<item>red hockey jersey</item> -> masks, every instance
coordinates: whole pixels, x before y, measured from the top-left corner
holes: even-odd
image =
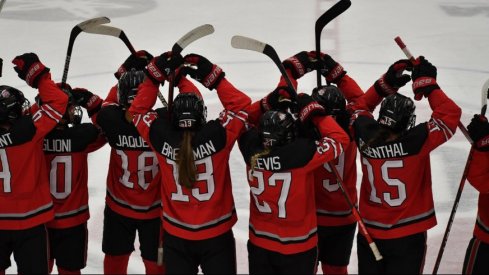
[[[43,148],[49,173],[50,188],[54,206],[55,218],[46,225],[51,228],[66,228],[76,226],[85,222],[89,219],[88,190],[88,162],[87,164],[88,153],[95,151],[105,144],[105,139],[100,133],[99,129],[91,123],[84,123],[67,128],[57,128],[50,132],[45,138]]]
[[[192,145],[197,172],[197,180],[191,189],[185,188],[178,184],[178,173],[176,161],[176,155],[179,149],[184,132],[174,127],[172,123],[165,117],[149,110],[155,104],[158,86],[148,79],[139,86],[139,92],[130,109],[134,115],[134,122],[143,138],[149,143],[157,154],[162,174],[163,226],[166,231],[173,235],[190,240],[201,240],[211,238],[222,234],[230,230],[237,220],[232,191],[232,185],[229,167],[229,159],[230,153],[238,137],[244,129],[247,116],[242,110],[251,103],[250,98],[237,89],[224,78],[215,89],[225,109],[220,115],[219,119],[209,121],[194,133]],[[180,93],[198,90],[188,79],[182,78],[179,83]]]
[[[64,114],[68,99],[65,93],[61,91],[51,79],[49,73],[40,79],[38,88],[40,97],[43,103],[42,107],[31,116],[24,116],[14,122],[10,130],[0,130],[0,230],[16,230],[30,228],[49,221],[54,218],[53,205],[49,190],[48,171],[44,157],[43,148],[44,137],[55,127]]]
[[[259,132],[255,127],[243,134],[239,141],[239,147],[247,165],[248,182],[250,186],[250,205],[249,238],[253,244],[262,248],[284,254],[295,254],[311,249],[317,245],[317,229],[316,206],[314,196],[314,170],[326,163],[336,158],[343,153],[343,148],[348,146],[349,138],[345,131],[329,116],[313,117],[314,123],[320,132],[322,137],[319,141],[311,138],[297,138],[292,142],[283,146],[275,147],[266,155],[257,158],[257,165],[254,169],[250,169],[250,162],[253,157],[264,150]],[[255,113],[259,112],[260,104],[252,104],[250,112],[256,117]]]
[[[106,100],[102,103],[102,107],[98,113],[91,118],[95,123],[100,126],[111,148],[107,179],[107,184],[106,203],[108,207],[120,215],[136,219],[153,219],[159,217],[161,213],[161,203],[160,186],[161,176],[156,155],[140,135],[134,125],[126,121],[125,114],[125,110],[115,101],[117,93],[116,86],[113,86]]]
[[[468,181],[479,191],[478,209],[477,218],[474,230],[474,234],[476,237],[484,242],[489,244],[489,152],[483,152],[474,150],[471,162],[467,176]]]
[[[456,130],[461,114],[461,109],[440,89],[433,90],[428,97],[428,101],[433,112],[429,121],[417,125],[410,129],[395,141],[381,143],[374,146],[367,145],[368,141],[377,133],[380,126],[370,113],[382,100],[372,85],[365,95],[359,98],[353,106],[355,113],[352,127],[353,135],[360,152],[363,176],[361,184],[359,210],[366,226],[373,238],[384,239],[397,238],[425,231],[436,225],[436,220],[432,192],[432,186],[430,162],[430,152],[451,138]]]
[[[353,204],[357,206],[357,168],[356,164],[357,156],[357,147],[355,143],[351,142],[341,155],[336,159],[328,163],[325,163],[315,170],[315,197],[316,201],[318,226],[340,226],[354,223],[356,220],[352,214],[351,209],[338,185],[336,177],[329,164],[333,163],[336,169],[342,178],[343,186],[348,194]],[[349,103],[355,100],[359,97],[363,95],[363,92],[356,82],[346,74],[337,85],[342,92]]]

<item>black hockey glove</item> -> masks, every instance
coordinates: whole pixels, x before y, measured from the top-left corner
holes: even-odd
[[[414,95],[415,100],[420,100],[423,96],[427,97],[432,91],[436,89],[440,89],[436,81],[437,73],[437,68],[425,59],[424,56],[420,56],[416,61],[413,69],[412,76],[413,82],[412,86],[415,97]]]
[[[140,71],[138,70],[143,70],[147,65],[153,58],[153,56],[148,52],[144,50],[140,50],[135,53],[130,55],[118,69],[114,74],[114,76],[118,79],[120,78],[122,74],[133,69]]]
[[[211,90],[216,88],[219,84],[221,80],[225,77],[225,73],[220,67],[215,64],[211,63],[208,59],[200,55],[194,54],[190,54],[184,57],[186,66],[184,68],[184,73],[189,75],[193,78],[201,83],[207,88]]]
[[[299,118],[302,123],[305,123],[309,121],[313,116],[317,116],[326,115],[326,112],[323,106],[314,100],[310,95],[303,93],[302,93],[297,96],[297,103],[299,111]]]
[[[274,110],[278,110],[285,111],[294,104],[293,100],[294,96],[294,92],[287,86],[278,87],[261,100],[261,106],[263,112],[274,109]]]
[[[316,56],[315,52],[311,51],[310,52],[302,51],[295,55],[284,60],[282,63],[285,69],[287,69],[291,72],[293,79],[299,79],[304,75],[316,69],[317,65]]]
[[[46,74],[51,70],[43,65],[40,61],[38,57],[35,53],[26,53],[15,57],[11,62],[15,65],[14,69],[22,80],[25,80],[28,85],[34,88],[38,88],[38,83],[41,77]]]
[[[412,62],[406,59],[401,59],[392,64],[389,68],[387,72],[380,77],[374,84],[375,90],[380,96],[385,97],[392,94],[397,93],[398,89],[406,85],[411,79],[411,78],[408,74],[404,74],[404,71],[412,71]]]
[[[95,113],[101,108],[102,100],[98,95],[94,94],[86,89],[82,88],[74,88],[71,92],[77,105],[84,107],[87,111],[89,116],[91,116]]]
[[[321,61],[319,65],[319,69],[321,74],[325,77],[328,83],[333,83],[337,84],[342,78],[346,73],[346,72],[342,66],[342,65],[335,61],[331,56],[327,54],[321,53],[320,55]]]
[[[484,151],[489,151],[489,124],[487,118],[484,116],[476,114],[472,119],[470,123],[467,127],[470,136],[474,142],[474,145],[477,150]]]

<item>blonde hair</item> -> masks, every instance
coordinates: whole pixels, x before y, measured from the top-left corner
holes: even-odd
[[[253,171],[257,165],[257,162],[258,158],[268,155],[270,153],[270,149],[269,147],[265,147],[265,149],[261,152],[259,152],[253,155],[250,160],[250,167]]]
[[[178,153],[176,159],[178,170],[178,184],[187,188],[192,188],[196,180],[197,169],[196,168],[193,151],[192,144],[192,138],[194,133],[191,131],[183,131],[183,139]]]

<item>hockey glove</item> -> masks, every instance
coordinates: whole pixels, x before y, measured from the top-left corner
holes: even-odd
[[[290,108],[293,103],[292,99],[294,98],[293,93],[287,85],[278,87],[261,100],[261,105],[263,113],[264,112],[272,109],[277,110],[286,111],[289,106]]]
[[[317,63],[315,58],[316,56],[315,52],[313,51],[310,52],[302,51],[293,56],[288,58],[282,62],[284,68],[290,71],[294,79],[299,79],[304,75],[316,69],[316,65]]]
[[[51,70],[43,65],[40,61],[38,57],[35,53],[26,53],[15,57],[11,62],[15,65],[14,69],[22,80],[25,80],[28,85],[34,88],[38,88],[38,83],[41,77]]]
[[[380,96],[385,97],[389,95],[393,94],[397,92],[399,88],[404,86],[412,79],[408,74],[404,74],[404,71],[412,71],[412,64],[408,59],[403,59],[397,61],[390,66],[387,72],[380,77],[374,84],[375,90]]]
[[[211,90],[216,88],[220,82],[225,76],[225,74],[221,68],[215,64],[211,63],[209,60],[202,56],[195,54],[190,54],[184,57],[185,63],[189,65],[184,67],[184,72],[189,75],[193,78],[201,83],[207,88]]]
[[[470,123],[467,127],[470,136],[474,142],[475,148],[480,151],[489,151],[489,124],[487,118],[484,116],[476,114],[472,119]]]
[[[436,82],[437,72],[437,68],[425,59],[424,56],[420,56],[414,66],[412,76],[413,82],[412,86],[415,97],[414,95],[415,100],[420,100],[423,96],[427,97],[433,90],[440,88]]]
[[[145,71],[147,76],[156,84],[159,83],[164,83],[164,81],[169,80],[169,77],[172,72],[175,72],[175,85],[177,85],[179,79],[180,71],[180,67],[183,63],[183,57],[179,54],[174,54],[170,51],[162,54],[152,59],[148,64]]]
[[[303,93],[302,93],[297,96],[297,101],[299,112],[299,118],[302,123],[306,123],[307,122],[314,116],[326,115],[326,112],[323,106],[314,100],[310,95]]]
[[[118,69],[114,74],[114,76],[118,79],[126,72],[131,70],[132,69],[139,70],[143,70],[146,66],[153,58],[153,56],[148,52],[144,50],[140,50],[135,53],[130,55]]]
[[[94,94],[86,89],[82,88],[74,88],[71,92],[74,98],[75,103],[80,106],[84,107],[87,111],[87,112],[90,117],[95,113],[101,108],[102,100],[98,95]]]
[[[321,53],[320,58],[321,58],[321,62],[319,65],[319,69],[322,75],[326,78],[327,82],[337,84],[342,78],[346,73],[346,72],[342,66],[342,65],[335,61],[330,55]]]

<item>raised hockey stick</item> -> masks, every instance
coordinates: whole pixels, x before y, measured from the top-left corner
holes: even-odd
[[[321,42],[321,35],[322,31],[326,25],[345,11],[351,6],[351,0],[340,0],[317,19],[315,25],[315,47],[317,54],[317,59],[320,60]],[[321,72],[317,69],[317,87],[321,87]]]
[[[1,11],[6,1],[7,0],[1,0],[0,3],[0,11]]]
[[[231,43],[234,48],[251,50],[262,53],[270,57],[275,64],[279,69],[287,84],[291,89],[297,95],[295,88],[292,84],[274,48],[267,44],[251,38],[240,36],[233,36],[231,42]],[[382,257],[375,243],[368,232],[359,213],[348,194],[344,188],[343,182],[340,176],[333,163],[329,162],[330,166],[334,173],[337,178],[337,182],[344,196],[352,211],[353,215],[357,221],[360,229],[367,240],[372,251],[377,261],[381,261]]]
[[[123,42],[132,54],[136,54],[136,51],[132,44],[122,29],[111,26],[102,25],[99,25],[88,28],[85,29],[84,32],[103,35],[112,36],[118,38],[123,41]],[[167,101],[161,93],[162,92],[158,92],[157,95],[160,101],[163,105],[165,107],[169,106],[168,105]]]
[[[394,39],[396,43],[404,53],[407,58],[413,62],[413,64],[417,63],[414,57],[404,43],[402,39],[398,36]],[[459,120],[458,127],[464,135],[468,141],[472,144],[473,142],[466,128]]]
[[[3,60],[4,59],[0,58],[0,77],[2,76]],[[6,1],[7,0],[1,0],[0,3],[0,11],[2,10],[3,6]]]
[[[205,24],[195,28],[188,32],[177,41],[172,47],[172,53],[176,54],[180,54],[183,50],[185,48],[190,44],[195,41],[205,36],[212,34],[214,31],[214,27],[210,24]],[[173,102],[174,88],[174,84],[175,72],[171,71],[169,78],[168,105],[169,112],[171,115],[171,110]]]
[[[239,49],[244,49],[259,52],[264,54],[270,58],[273,61],[280,71],[286,82],[289,88],[297,95],[296,91],[282,64],[281,60],[273,47],[266,43],[248,37],[236,35],[232,37],[231,42],[232,47]]]
[[[81,32],[87,28],[91,28],[91,27],[103,24],[109,23],[110,19],[107,17],[96,17],[98,18],[93,18],[82,22],[73,27],[71,32],[70,35],[69,40],[66,57],[64,67],[62,79],[62,84],[65,84],[67,79],[70,62],[74,44],[76,38]]]

